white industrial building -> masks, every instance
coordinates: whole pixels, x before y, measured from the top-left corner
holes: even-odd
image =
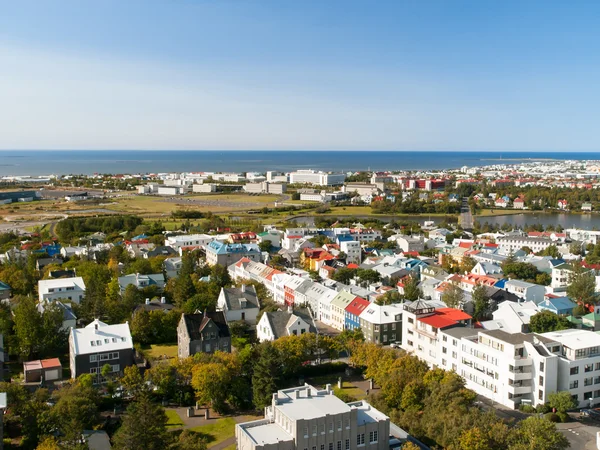
[[[192,185],[192,191],[195,193],[211,193],[216,192],[216,184],[212,183],[204,183],[202,184],[196,184]]]
[[[271,405],[265,408],[265,419],[238,424],[235,430],[237,450],[283,450],[308,449],[317,450],[356,450],[364,448],[370,450],[389,450],[390,418],[364,401],[360,401],[346,404],[334,395],[330,384],[323,391],[306,384],[299,387],[281,390],[274,394]]]
[[[273,183],[266,181],[254,183],[248,183],[244,186],[244,190],[249,193],[258,193],[283,194],[287,189],[286,183]]]

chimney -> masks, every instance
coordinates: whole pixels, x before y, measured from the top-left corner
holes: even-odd
[[[273,393],[272,400],[273,404],[276,405],[278,404],[278,395],[277,393]]]
[[[148,305],[149,305],[150,301],[150,299],[148,298],[145,299],[145,304]]]
[[[295,399],[299,399],[300,397],[300,389],[296,389],[295,392]]]
[[[326,384],[326,391],[328,394],[332,394],[332,389],[331,384],[327,383],[329,384]]]
[[[312,396],[312,392],[310,387],[307,387],[306,390],[307,394],[307,398],[311,398]]]
[[[246,286],[247,285],[243,284],[241,286],[241,292],[245,292],[246,290]]]
[[[292,314],[293,312],[293,307],[292,305],[288,305],[287,310],[288,313]]]

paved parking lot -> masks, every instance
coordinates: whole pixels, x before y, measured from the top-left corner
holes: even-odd
[[[600,433],[600,427],[593,423],[588,422],[584,423],[580,422],[570,422],[563,424],[557,424],[557,428],[562,432],[569,441],[572,449],[590,450],[598,448],[596,444],[596,436],[599,431]]]

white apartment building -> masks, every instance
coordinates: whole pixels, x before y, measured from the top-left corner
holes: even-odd
[[[592,331],[572,329],[540,334],[511,333],[501,330],[480,330],[462,327],[455,327],[440,330],[438,366],[447,370],[454,370],[466,380],[466,387],[498,403],[511,408],[516,408],[522,403],[534,405],[546,403],[550,393],[560,391],[568,391],[578,400],[578,407],[588,407],[600,404],[600,335]]]
[[[237,450],[294,450],[298,449],[327,450],[389,450],[390,419],[365,401],[345,403],[334,395],[330,384],[323,390],[319,390],[305,383],[304,386],[279,391],[273,395],[272,404],[265,408],[265,419],[238,424],[235,430]]]
[[[65,302],[72,302],[78,304],[82,301],[85,294],[85,284],[82,277],[74,277],[70,278],[65,278],[45,280],[38,280],[38,290],[39,302],[47,301],[62,300]]]
[[[541,237],[532,237],[517,235],[510,235],[497,238],[496,241],[501,252],[507,254],[516,252],[524,247],[528,247],[535,253],[540,252],[553,245],[557,244],[549,238]]]
[[[352,240],[354,241],[341,241],[339,245],[340,247],[340,251],[344,252],[347,256],[345,261],[349,264],[351,263],[360,264],[362,259],[361,246],[360,242]]]
[[[212,183],[203,183],[201,184],[196,184],[192,185],[192,191],[195,193],[211,193],[216,192],[216,184]]]
[[[486,329],[500,329],[509,333],[517,333],[521,332],[525,333],[529,331],[529,324],[531,317],[539,312],[537,305],[533,302],[522,302],[518,303],[510,301],[504,301],[498,305],[498,308],[492,313],[493,319],[480,324]]]
[[[428,363],[430,367],[438,367],[438,335],[441,330],[459,325],[465,325],[471,322],[471,316],[462,311],[452,308],[440,308],[435,306],[439,303],[423,300],[418,300],[413,302],[404,304],[404,308],[402,320],[402,342],[401,347],[406,351],[415,355]]]
[[[254,183],[247,183],[244,187],[244,191],[250,193],[262,193],[281,194],[287,191],[287,185],[284,183],[272,183],[265,181]]]
[[[586,244],[591,244],[595,245],[600,243],[600,231],[585,230],[575,229],[566,229],[565,232],[569,238],[573,240],[582,242]]]
[[[331,325],[331,301],[337,296],[338,292],[319,283],[313,283],[306,291],[305,295],[307,300],[307,303],[315,318],[327,325]]]
[[[324,186],[342,185],[345,181],[346,175],[345,173],[329,173],[321,171],[309,170],[298,170],[289,174],[290,183],[295,184],[310,184]]]

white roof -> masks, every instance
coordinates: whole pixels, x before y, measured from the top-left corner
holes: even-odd
[[[280,426],[275,423],[263,423],[252,427],[252,422],[245,424],[241,429],[253,439],[258,445],[267,444],[276,444],[282,441],[288,441],[293,440],[293,437]],[[259,422],[264,422],[264,420],[260,420]]]
[[[395,316],[403,313],[403,304],[394,304],[381,306],[374,303],[372,303],[362,311],[359,317],[373,324],[386,324],[396,322]]]
[[[543,336],[556,341],[573,350],[584,349],[592,347],[600,347],[600,335],[593,331],[577,329],[569,329],[565,330],[549,332],[541,334]]]
[[[64,278],[45,280],[38,280],[38,292],[42,294],[48,293],[48,290],[52,288],[56,288],[77,287],[82,290],[85,290],[85,284],[82,277],[74,277],[70,278]]]
[[[71,334],[73,345],[73,351],[75,355],[81,355],[106,352],[133,348],[133,343],[128,323],[111,325],[102,322],[97,319],[84,328],[76,329],[71,329]]]
[[[323,391],[319,391],[315,388],[310,386],[278,391],[279,403],[276,407],[286,416],[293,420],[309,420],[324,417],[328,414],[334,415],[350,411],[350,407],[336,396],[332,394],[328,394]],[[301,390],[300,398],[295,399],[295,390]],[[311,397],[307,397],[306,390],[307,388],[311,390]]]

